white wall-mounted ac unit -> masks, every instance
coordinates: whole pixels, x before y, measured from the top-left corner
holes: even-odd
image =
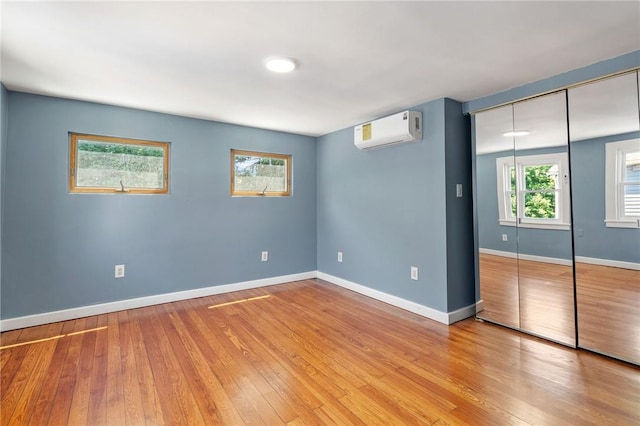
[[[356,147],[362,150],[378,147],[407,142],[418,141],[422,139],[422,114],[418,111],[405,111],[390,116],[366,123],[354,127],[354,143]]]

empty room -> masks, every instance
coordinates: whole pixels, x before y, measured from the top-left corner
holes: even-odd
[[[186,1],[0,1],[0,423],[4,425],[640,425],[640,4],[636,1]]]

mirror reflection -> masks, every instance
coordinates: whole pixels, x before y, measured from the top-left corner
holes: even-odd
[[[640,365],[640,76],[635,71],[479,113],[475,117],[476,155],[476,203],[481,308],[478,317],[566,344],[578,346]]]
[[[484,308],[479,317],[570,345],[575,345],[572,252],[570,226],[570,191],[565,92],[559,92],[481,113],[476,116],[476,168],[480,290]]]
[[[478,227],[479,263],[479,276],[482,305],[482,310],[478,313],[478,317],[511,327],[519,329],[520,325],[517,250],[517,236],[515,226],[501,225],[499,217],[515,217],[515,199],[510,195],[506,206],[502,196],[507,194],[501,188],[509,185],[509,191],[515,191],[515,175],[510,172],[505,176],[498,172],[497,159],[502,158],[514,159],[514,138],[507,133],[513,131],[513,106],[509,105],[481,113],[475,116],[476,146],[476,185],[477,189],[476,206]],[[502,184],[498,187],[498,176]]]
[[[572,187],[576,281],[576,299],[578,322],[579,346],[636,363],[640,363],[640,204],[640,128],[638,98],[638,74],[634,72],[569,89],[568,93],[570,121]]]
[[[573,257],[571,237],[571,214],[566,101],[566,95],[564,91],[514,104],[514,130],[528,133],[515,137],[515,168],[517,172],[518,190],[517,208],[518,214],[518,278],[520,293],[520,328],[525,331],[570,345],[575,346],[575,326],[573,280]]]

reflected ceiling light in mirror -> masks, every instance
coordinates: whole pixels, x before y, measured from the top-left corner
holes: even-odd
[[[296,64],[294,60],[289,58],[283,57],[270,57],[265,60],[265,65],[267,69],[273,72],[280,73],[287,73],[292,71],[296,68]]]
[[[527,130],[513,130],[515,131],[510,131],[503,133],[503,136],[508,137],[521,136],[525,136],[530,134],[531,132]]]

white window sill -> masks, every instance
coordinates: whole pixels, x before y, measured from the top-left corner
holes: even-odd
[[[605,220],[605,225],[606,227],[617,228],[640,228],[640,219],[636,219],[638,220]]]
[[[571,223],[538,223],[523,221],[517,225],[515,221],[507,220],[500,220],[499,224],[503,226],[510,226],[524,228],[540,229],[557,230],[571,230]]]

